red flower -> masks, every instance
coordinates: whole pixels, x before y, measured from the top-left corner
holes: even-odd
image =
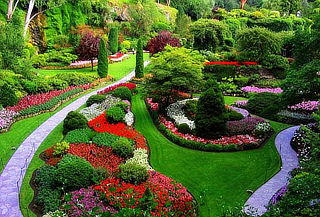
[[[103,90],[98,92],[98,94],[104,94],[112,91],[118,88],[119,87],[127,87],[131,90],[135,89],[136,88],[136,84],[132,83],[120,83],[122,84],[117,84],[107,88]]]

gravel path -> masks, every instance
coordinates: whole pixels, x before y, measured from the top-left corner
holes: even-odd
[[[117,84],[126,82],[130,80],[135,75],[134,71],[133,71],[122,79],[112,84],[99,89],[88,94],[78,99],[61,110],[51,117],[34,131],[30,136],[26,138],[13,155],[7,164],[0,176],[0,216],[13,217],[21,217],[23,216],[20,210],[19,198],[19,194],[23,178],[35,152],[45,139],[64,119],[69,112],[77,109],[82,106],[86,102],[89,97],[106,88]],[[146,61],[145,64],[146,65],[150,62]]]
[[[298,159],[297,154],[291,147],[290,142],[293,136],[295,131],[300,127],[296,126],[287,129],[283,131],[278,134],[275,140],[276,147],[281,157],[282,163],[281,170],[266,183],[253,193],[252,195],[246,202],[244,210],[247,214],[250,214],[254,216],[260,216],[268,211],[266,207],[269,203],[272,197],[279,189],[287,184],[290,177],[290,172],[299,166],[299,162]],[[254,214],[250,212],[254,211]]]

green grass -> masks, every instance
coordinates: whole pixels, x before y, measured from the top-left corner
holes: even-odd
[[[20,198],[20,208],[22,212],[23,216],[32,217],[37,217],[34,213],[30,211],[28,207],[32,200],[34,196],[34,192],[29,183],[30,183],[32,176],[33,172],[37,169],[44,165],[44,161],[42,161],[39,157],[40,153],[41,153],[55,144],[59,142],[63,139],[63,124],[61,123],[53,130],[41,145],[36,152],[27,170],[21,187]]]
[[[241,100],[249,100],[247,98],[241,97],[236,97],[226,96],[224,97],[225,99],[225,104],[231,105],[232,104],[236,101]]]
[[[208,217],[211,216],[220,216],[224,210],[223,206],[230,207],[234,207],[242,205],[250,195],[247,192],[248,189],[255,190],[269,179],[280,169],[281,163],[280,158],[274,145],[275,134],[263,147],[255,150],[226,153],[203,152],[184,148],[172,143],[161,134],[154,125],[143,100],[138,95],[133,98],[132,104],[136,122],[135,127],[147,138],[151,151],[151,163],[154,169],[182,183],[195,197],[199,205],[200,216]],[[290,126],[281,123],[271,122],[277,133]],[[231,97],[228,101],[232,101]]]
[[[127,73],[132,71],[135,67],[135,55],[130,55],[130,58],[121,62],[110,64],[109,65],[109,74],[117,80],[118,80],[126,75]],[[94,71],[91,71],[91,68],[74,69],[62,70],[38,70],[37,72],[41,75],[48,76],[52,76],[56,75],[60,73],[67,73],[78,72],[93,75],[97,75],[97,67],[94,67]],[[145,53],[144,55],[144,59],[145,61],[149,59],[149,54]]]

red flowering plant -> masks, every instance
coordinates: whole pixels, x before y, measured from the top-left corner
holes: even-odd
[[[118,168],[120,164],[125,160],[112,153],[112,148],[110,147],[105,147],[107,146],[100,147],[94,144],[71,144],[68,153],[81,157],[85,159],[89,162],[90,162],[92,166],[96,168],[101,167],[106,168],[109,173],[113,174],[118,171]]]
[[[104,89],[104,90],[98,92],[98,94],[104,94],[112,91],[118,88],[119,87],[127,87],[131,90],[135,89],[136,88],[136,84],[132,83],[119,83],[121,84],[117,84]]]
[[[136,145],[136,148],[142,148],[148,150],[148,147],[145,138],[137,131],[136,130],[129,127],[124,123],[111,124],[107,121],[105,113],[102,114],[96,118],[88,122],[88,126],[92,128],[96,131],[101,133],[106,132],[119,136],[125,137],[134,140]]]
[[[247,62],[231,61],[215,61],[213,62],[205,62],[205,65],[233,65],[238,67],[242,66],[257,65],[259,64],[256,62]]]
[[[63,157],[54,155],[55,152],[54,147],[51,147],[49,148],[42,153],[41,157],[46,163],[47,164],[53,166],[55,166],[62,158]]]

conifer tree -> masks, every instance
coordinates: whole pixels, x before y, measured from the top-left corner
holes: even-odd
[[[109,44],[111,53],[114,54],[118,52],[119,43],[118,45],[119,35],[118,28],[116,27],[114,27],[110,29],[109,40]]]
[[[135,67],[136,77],[138,78],[142,78],[143,76],[144,65],[143,54],[143,48],[142,41],[143,40],[139,39],[137,45],[136,62],[136,69]]]
[[[100,78],[104,78],[107,77],[108,73],[108,54],[106,44],[106,39],[103,37],[102,37],[99,44],[99,48],[98,63],[98,67],[97,72],[98,70],[98,76],[99,74]]]

